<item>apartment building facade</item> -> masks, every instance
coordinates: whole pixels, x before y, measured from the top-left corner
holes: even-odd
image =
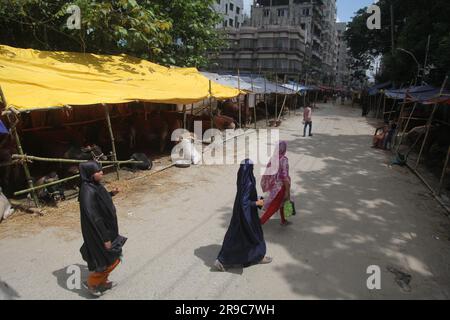
[[[257,28],[250,26],[244,26],[239,29],[227,30],[228,40],[228,47],[222,50],[216,61],[218,67],[217,71],[236,73],[239,68],[241,73],[267,73],[276,74],[281,78],[286,77],[297,80],[302,71],[302,65],[304,60],[305,44],[304,32],[299,27],[283,26],[267,26],[263,28]]]
[[[215,0],[214,6],[214,10],[219,13],[223,15],[223,21],[217,25],[217,28],[225,28],[238,29],[243,25],[244,21],[244,0]]]
[[[344,23],[337,23],[336,26],[338,37],[338,52],[336,74],[336,85],[344,87],[351,85],[350,80],[350,71],[349,67],[350,63],[350,57],[348,53],[348,48],[347,43],[344,38],[344,33],[347,27],[347,24],[343,22]]]

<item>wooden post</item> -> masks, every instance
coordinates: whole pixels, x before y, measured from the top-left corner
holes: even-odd
[[[434,115],[437,109],[438,103],[435,103],[431,114],[429,120],[428,118],[427,126],[427,130],[420,150],[418,159],[417,160],[415,169],[417,170],[418,167],[420,163],[421,158],[426,142],[427,139],[429,135],[429,133]],[[440,98],[445,88],[448,78],[448,76],[446,76],[443,82],[439,96]]]
[[[382,100],[384,100],[383,105],[383,122],[385,118],[386,106],[386,99],[387,99],[386,95],[384,95],[384,99]]]
[[[10,114],[8,114],[8,119],[11,125],[11,131],[15,138],[17,149],[20,155],[24,155],[24,152],[21,143],[19,135],[17,129],[17,124],[19,121],[17,117],[17,115],[15,115],[16,119],[12,122],[9,118]],[[33,180],[32,179],[28,165],[26,161],[23,161],[22,164],[27,182],[29,188],[34,188]],[[31,193],[34,202],[37,208],[39,208],[39,202],[36,191],[34,189]],[[3,100],[4,104],[7,105],[6,100]],[[4,99],[4,97],[1,98]]]
[[[446,158],[443,169],[441,176],[439,185],[438,190],[438,194],[440,197],[442,190],[443,184],[446,172],[449,163],[450,155],[450,145],[449,147]]]
[[[119,174],[120,167],[118,163],[117,162],[117,155],[116,151],[115,140],[112,127],[109,110],[109,108],[107,104],[103,104],[108,127],[109,130],[112,147],[112,158],[116,163],[116,168],[117,180],[120,180],[120,172]]]

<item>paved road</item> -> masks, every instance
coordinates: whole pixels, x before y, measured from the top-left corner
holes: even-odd
[[[139,191],[117,200],[120,213],[121,232],[128,237],[124,262],[113,274],[112,279],[120,285],[101,299],[371,299],[450,298],[450,250],[448,218],[416,178],[405,169],[388,167],[389,155],[369,147],[374,128],[360,116],[359,110],[346,106],[319,105],[320,109],[314,113],[314,138],[302,138],[299,129],[300,117],[291,116],[281,126],[281,137],[289,142],[288,154],[293,185],[293,194],[299,214],[292,219],[293,224],[286,228],[279,226],[279,217],[275,217],[264,228],[269,253],[274,259],[273,263],[222,273],[212,271],[211,266],[218,252],[232,212],[237,166],[205,166],[186,169],[170,169],[149,185],[141,185]],[[73,231],[62,231],[57,228],[44,228],[40,233],[18,238],[8,238],[0,240],[0,293],[18,298],[47,299],[85,299],[88,295],[82,290],[66,288],[66,267],[75,264],[81,265],[83,278],[88,274],[78,252],[81,243],[77,225],[73,225]],[[381,268],[381,290],[368,290],[366,270],[372,264]],[[391,267],[402,272],[397,274],[401,284],[405,284],[405,274],[412,276],[409,286],[400,287],[393,272],[387,270]]]

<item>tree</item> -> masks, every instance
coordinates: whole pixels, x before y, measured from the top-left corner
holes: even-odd
[[[432,35],[427,66],[433,64],[436,68],[424,79],[429,83],[440,85],[444,76],[450,71],[450,21],[447,16],[450,11],[450,2],[446,0],[380,0],[377,4],[381,9],[381,30],[368,30],[366,23],[368,16],[365,9],[359,10],[348,26],[345,37],[349,45],[351,54],[355,60],[356,67],[367,68],[375,57],[382,56],[383,68],[378,81],[393,80],[398,83],[408,83],[417,76],[417,64],[412,57],[396,49],[402,48],[413,53],[423,68],[425,59],[428,35]],[[391,21],[390,8],[392,4],[394,12],[394,38],[395,48],[392,52],[391,37]]]
[[[220,39],[214,27],[220,18],[211,7],[213,0],[174,0],[170,1],[158,0],[118,0],[114,1],[98,0],[10,0],[0,2],[0,43],[21,47],[28,47],[43,50],[54,50],[112,54],[125,53],[167,65],[176,64],[183,66],[201,66],[207,63],[206,52],[217,48],[220,44]],[[69,30],[66,24],[69,15],[66,10],[73,3],[81,8],[81,30]]]

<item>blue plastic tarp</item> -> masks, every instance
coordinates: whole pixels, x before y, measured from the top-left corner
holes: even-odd
[[[373,86],[368,89],[368,94],[372,96],[378,94],[381,89],[384,89],[390,87],[392,84],[392,82],[387,82],[385,83],[384,83],[376,85]]]
[[[0,119],[0,134],[8,134],[9,132],[8,130],[2,121]]]

